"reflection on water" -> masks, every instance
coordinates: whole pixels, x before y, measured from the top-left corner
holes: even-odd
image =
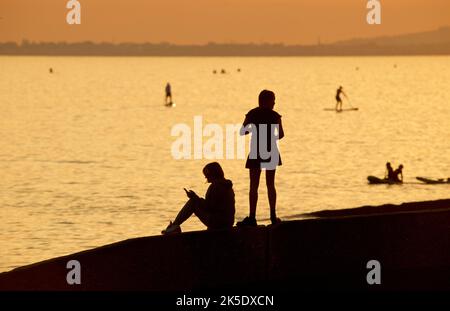
[[[415,176],[449,177],[450,97],[450,57],[281,58],[138,58],[0,57],[0,131],[2,135],[0,193],[1,199],[0,272],[14,267],[132,237],[159,234],[185,201],[184,186],[203,194],[208,188],[200,169],[210,160],[174,160],[171,155],[171,127],[182,122],[193,127],[194,116],[203,116],[203,124],[216,123],[223,126],[242,122],[246,112],[257,104],[257,96],[262,88],[274,90],[277,98],[276,110],[282,115],[286,136],[280,144],[283,166],[277,171],[278,215],[288,220],[304,212],[449,197],[449,185],[428,186],[415,183]],[[238,219],[247,215],[248,172],[244,168],[244,160],[221,160],[226,176],[234,182]],[[387,159],[395,165],[403,164],[405,179],[410,184],[368,186],[366,175],[383,175]],[[343,84],[351,106],[360,110],[336,114],[323,108],[334,108],[335,89]],[[266,190],[262,181],[257,213],[261,223],[268,223],[269,213]],[[164,86],[170,80],[175,108],[164,107]],[[183,225],[185,231],[204,228],[195,218]],[[212,75],[212,68],[226,68],[229,75]],[[54,68],[54,74],[47,73],[50,67]]]

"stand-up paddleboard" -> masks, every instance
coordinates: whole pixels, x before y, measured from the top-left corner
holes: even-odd
[[[353,108],[347,108],[339,110],[337,110],[334,108],[326,108],[323,110],[328,111],[340,112],[353,111],[358,111],[359,109],[360,108],[356,108],[352,107]]]
[[[446,179],[433,179],[422,177],[416,177],[416,179],[427,184],[450,184],[450,178]]]
[[[391,180],[387,179],[381,179],[377,177],[373,176],[369,176],[367,177],[369,184],[402,184],[402,182],[395,182]]]
[[[173,102],[169,102],[171,103],[166,103],[165,106],[168,107],[176,107],[176,104]]]

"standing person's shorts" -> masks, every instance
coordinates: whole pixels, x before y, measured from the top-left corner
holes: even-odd
[[[259,157],[255,159],[250,159],[252,158],[248,157],[246,163],[245,168],[250,169],[261,169],[263,163],[270,163],[271,158],[267,159],[263,159],[259,158]],[[282,164],[281,157],[282,156],[278,155],[278,162],[274,165],[279,166],[283,165]]]

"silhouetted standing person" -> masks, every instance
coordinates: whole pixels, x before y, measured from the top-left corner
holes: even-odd
[[[168,105],[172,104],[172,95],[171,86],[169,82],[166,84],[165,91],[166,94],[165,99],[166,105]]]
[[[262,168],[266,170],[266,183],[268,191],[268,196],[270,208],[270,218],[273,225],[281,220],[276,216],[276,200],[275,177],[276,167],[282,164],[280,154],[277,146],[276,141],[284,137],[284,133],[281,121],[281,116],[273,108],[275,104],[275,95],[272,91],[264,90],[258,95],[259,107],[252,109],[247,113],[241,129],[241,136],[252,132],[250,153],[246,162],[246,166],[249,170],[250,178],[249,205],[249,216],[236,224],[239,226],[256,226],[256,211],[258,196],[258,190]]]
[[[53,70],[50,66],[49,71],[49,73],[52,74],[53,72]]]
[[[206,165],[203,169],[203,173],[208,182],[211,183],[207,191],[204,199],[199,197],[194,191],[185,189],[187,195],[189,199],[180,211],[174,221],[169,223],[168,227],[162,231],[162,234],[178,233],[181,232],[180,225],[186,221],[190,217],[194,214],[199,218],[202,223],[206,225],[208,229],[223,229],[232,228],[234,223],[235,205],[235,196],[232,186],[232,182],[224,177],[224,173],[219,163],[213,162]]]
[[[348,98],[346,94],[344,93],[343,88],[341,85],[337,90],[336,97],[336,111],[342,111],[342,101],[341,94]]]

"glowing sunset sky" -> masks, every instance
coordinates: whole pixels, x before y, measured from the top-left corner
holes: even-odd
[[[223,43],[243,43],[280,42],[288,44],[307,44],[316,43],[319,35],[323,43],[358,37],[368,37],[416,32],[431,30],[450,24],[450,0],[382,0],[382,26],[371,26],[366,23],[366,0],[128,0],[79,0],[82,6],[82,24],[70,26],[66,22],[66,0],[0,0],[0,42],[28,40],[39,41],[82,41],[145,42],[168,42],[180,44],[201,44],[213,41]]]

